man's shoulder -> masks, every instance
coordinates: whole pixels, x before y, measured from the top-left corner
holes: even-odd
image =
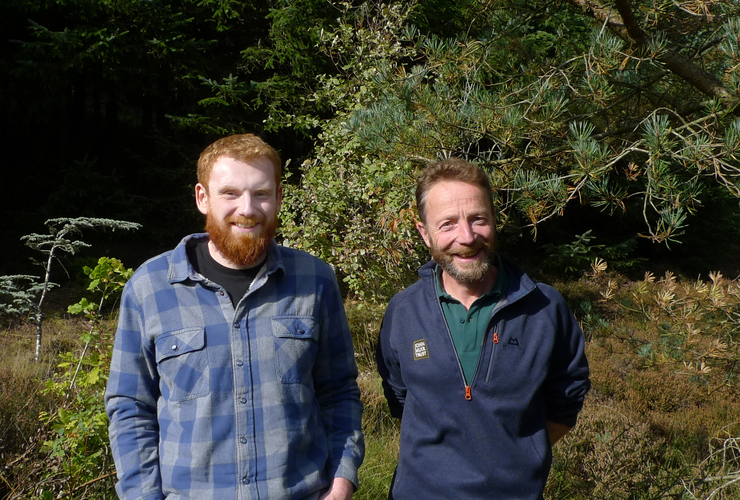
[[[523,296],[531,299],[537,296],[547,299],[552,299],[560,296],[557,290],[553,287],[530,277],[518,264],[511,259],[503,255],[498,255],[501,263],[504,266],[507,278],[507,294],[516,298]]]
[[[422,277],[414,283],[396,294],[392,297],[388,304],[387,310],[392,311],[398,309],[411,308],[418,307],[425,303],[424,298],[425,287],[429,287],[431,278],[427,277]]]
[[[158,282],[168,282],[173,279],[183,279],[187,277],[189,266],[186,247],[190,241],[194,241],[207,235],[201,234],[193,234],[185,237],[179,242],[175,248],[168,250],[150,258],[141,264],[137,269],[129,281],[133,285],[140,282],[145,282],[149,283]]]
[[[171,263],[174,250],[169,250],[150,258],[141,264],[135,271],[131,279],[139,278],[150,274],[168,270]]]
[[[523,294],[532,299],[539,297],[540,300],[552,305],[565,305],[567,308],[567,304],[564,298],[558,290],[553,286],[549,284],[531,279],[525,273],[520,281],[520,289],[525,292],[530,292]]]
[[[559,311],[570,310],[566,300],[555,287],[546,283],[532,279],[516,264],[508,258],[502,257],[502,261],[505,267],[509,281],[507,287],[508,301],[516,303],[530,311],[537,310]]]
[[[280,245],[276,245],[284,266],[288,272],[292,274],[307,275],[315,275],[325,277],[334,277],[335,273],[334,268],[321,259],[305,251],[292,248]]]
[[[169,272],[171,265],[174,250],[169,250],[153,257],[147,260],[137,268],[127,283],[127,287],[129,291],[133,289],[143,292],[146,290],[156,289],[169,282]]]

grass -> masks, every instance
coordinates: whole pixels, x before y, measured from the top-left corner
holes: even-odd
[[[382,391],[380,376],[373,372],[365,371],[358,380],[363,396],[363,402],[365,406],[363,417],[363,428],[365,436],[366,450],[365,460],[359,472],[361,488],[353,498],[361,500],[386,499],[399,450],[400,423],[389,415]]]
[[[577,280],[556,284],[571,305],[585,332],[593,385],[576,428],[555,446],[553,465],[546,493],[546,499],[681,499],[724,500],[740,498],[740,392],[736,386],[740,362],[740,283],[717,276],[705,282],[666,275],[632,282],[617,274],[596,271]],[[0,357],[0,499],[47,498],[65,491],[63,498],[113,498],[111,478],[71,492],[75,479],[64,474],[71,458],[54,457],[40,445],[55,439],[50,426],[38,420],[42,412],[54,412],[61,404],[59,397],[42,390],[49,381],[59,381],[64,372],[56,367],[64,352],[82,352],[81,333],[89,329],[86,321],[62,315],[46,319],[42,363],[33,363],[34,327],[17,320],[2,327]],[[389,416],[374,362],[375,343],[384,307],[348,301],[347,311],[356,347],[363,403],[366,458],[360,472],[361,488],[353,498],[371,500],[385,499],[394,469],[399,445],[399,422]],[[104,459],[99,470],[107,470]],[[112,321],[103,328],[113,329]]]

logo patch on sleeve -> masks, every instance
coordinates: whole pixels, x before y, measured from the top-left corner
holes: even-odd
[[[429,358],[429,355],[426,340],[422,339],[413,342],[414,352],[414,360],[417,360]]]

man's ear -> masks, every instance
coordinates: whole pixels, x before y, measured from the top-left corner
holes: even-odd
[[[417,222],[416,227],[419,232],[425,243],[428,247],[431,247],[429,240],[429,235],[427,234],[427,230],[425,224],[421,222]]]
[[[208,213],[209,204],[208,199],[208,193],[206,187],[201,184],[202,183],[197,183],[195,187],[195,193],[196,203],[197,207],[201,213],[206,214]]]

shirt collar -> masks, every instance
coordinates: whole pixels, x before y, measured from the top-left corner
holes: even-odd
[[[204,277],[197,273],[188,258],[186,248],[188,244],[193,244],[198,240],[209,237],[207,233],[199,233],[189,235],[182,239],[173,251],[171,263],[169,267],[169,278],[171,283],[183,282],[187,280],[198,281],[202,281]],[[267,257],[262,265],[266,270],[266,274],[261,270],[258,275],[265,274],[270,275],[280,269],[284,269],[283,259],[276,242],[273,238],[268,246]]]

